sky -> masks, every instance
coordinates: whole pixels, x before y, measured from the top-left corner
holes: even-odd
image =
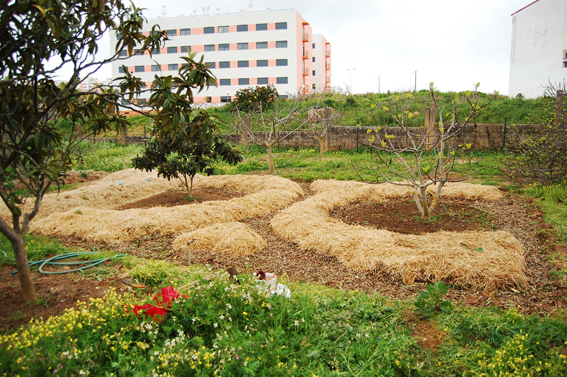
[[[201,16],[204,7],[209,7],[211,14],[240,12],[241,10],[296,9],[312,27],[314,33],[322,33],[332,46],[332,87],[352,87],[353,93],[381,92],[419,89],[426,89],[432,81],[438,89],[444,91],[460,91],[473,89],[476,83],[480,83],[479,91],[490,93],[496,91],[507,95],[508,90],[512,19],[511,14],[530,4],[533,0],[352,0],[213,0],[191,1],[169,0],[133,0],[137,7],[145,8],[144,14],[149,20],[161,17],[164,10],[167,18],[191,13],[196,9]],[[109,56],[110,46],[106,37],[100,44],[101,56]],[[95,77],[105,79],[111,77],[109,65],[96,73]]]

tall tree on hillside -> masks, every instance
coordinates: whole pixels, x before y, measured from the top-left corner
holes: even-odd
[[[164,138],[166,134],[173,140],[192,120],[192,90],[216,85],[216,81],[202,61],[194,61],[195,54],[186,57],[181,69],[184,74],[180,77],[156,77],[151,88],[145,88],[141,81],[126,71],[118,87],[101,87],[88,92],[81,92],[77,88],[83,80],[109,62],[120,59],[121,51],[126,49],[131,56],[135,48],[149,54],[165,40],[167,34],[155,25],[147,37],[142,31],[144,19],[141,10],[133,5],[128,6],[119,0],[86,1],[62,0],[16,0],[3,3],[0,15],[0,129],[0,197],[9,211],[9,217],[0,217],[0,232],[10,241],[14,251],[20,282],[25,300],[35,301],[36,295],[27,259],[24,237],[30,222],[38,213],[42,199],[50,186],[58,184],[58,174],[67,170],[73,164],[71,152],[78,141],[78,126],[81,125],[81,137],[110,128],[124,128],[126,120],[118,115],[117,106],[126,97],[130,100],[145,91],[152,90],[151,106],[156,110],[153,116],[158,138]],[[120,35],[113,55],[107,59],[97,60],[98,42],[108,31]],[[208,124],[197,124],[192,127],[191,137],[212,143],[215,129]],[[59,85],[54,81],[63,65],[71,70],[71,77],[65,84]],[[71,129],[64,132],[54,125],[62,117],[72,122]],[[14,181],[25,188],[16,187]]]

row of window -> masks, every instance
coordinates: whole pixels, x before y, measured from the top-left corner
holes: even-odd
[[[204,34],[214,34],[216,29],[217,33],[229,33],[229,25],[215,27],[214,26],[208,27],[204,27]],[[268,24],[266,23],[255,24],[255,31],[263,31],[268,30]],[[243,24],[241,25],[237,25],[237,32],[245,32],[249,31],[249,24]],[[287,22],[279,22],[275,24],[276,30],[282,30],[287,29]],[[182,36],[191,35],[191,28],[183,28],[179,30],[179,35]],[[173,37],[178,35],[177,29],[169,29],[166,30],[168,37]]]
[[[237,61],[237,68],[245,68],[250,67],[250,61],[246,60],[244,61]],[[276,59],[276,66],[288,66],[288,59]],[[268,67],[268,60],[256,60],[256,67]],[[230,61],[222,61],[218,63],[218,68],[231,68]],[[168,71],[179,70],[179,63],[167,64]],[[138,66],[134,66],[134,72],[145,72],[145,66],[142,65]],[[217,69],[217,62],[205,62],[208,68]],[[163,66],[159,65],[151,65],[151,71],[161,71]],[[124,73],[124,69],[121,65],[119,68],[119,73]]]
[[[256,85],[268,85],[269,83],[269,78],[267,77],[260,77],[255,80],[257,81]],[[250,79],[248,78],[238,78],[238,85],[250,85]],[[276,77],[276,83],[279,84],[288,84],[288,77]],[[231,79],[220,79],[219,81],[219,85],[222,86],[230,86],[231,84]]]
[[[204,45],[204,52],[215,51],[230,51],[230,43],[225,43],[223,44],[217,44],[219,45],[212,44]],[[249,50],[251,43],[245,42],[243,43],[237,43],[237,50]],[[167,54],[172,54],[179,53],[179,46],[171,46],[166,48]],[[256,42],[256,49],[268,49],[268,42],[266,41],[264,42]],[[276,41],[276,48],[288,48],[288,41]],[[180,52],[182,53],[191,52],[191,46],[180,46]],[[128,56],[127,50],[122,50],[120,54],[123,57]],[[151,54],[160,54],[162,50],[158,49],[154,49]],[[134,53],[137,55],[143,55],[143,51],[138,50]]]

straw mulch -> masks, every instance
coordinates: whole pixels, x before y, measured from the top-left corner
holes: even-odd
[[[411,189],[402,186],[386,185],[372,185],[355,182],[316,181],[310,186],[315,195],[282,211],[271,220],[271,227],[278,236],[295,243],[304,250],[315,249],[320,252],[335,256],[348,267],[358,270],[372,270],[381,267],[407,284],[419,281],[435,281],[444,280],[453,284],[482,289],[510,286],[522,286],[526,284],[524,253],[521,243],[508,232],[467,232],[463,233],[439,232],[423,235],[407,235],[345,224],[329,217],[329,211],[338,206],[344,206],[358,200],[385,201],[389,198],[411,196]],[[501,196],[497,188],[460,183],[447,186],[444,196],[465,199],[492,200]]]
[[[77,189],[47,194],[41,202],[40,210],[36,218],[43,218],[55,213],[64,212],[74,208],[85,207],[104,209],[112,209],[122,204],[146,198],[180,185],[179,181],[158,178],[156,172],[143,172],[133,169],[128,169],[108,175],[102,179],[91,184],[81,186]],[[0,214],[3,218],[10,213],[3,203],[0,207]],[[23,213],[30,211],[34,205],[31,198],[23,209]]]
[[[172,244],[172,248],[177,251],[187,251],[187,241],[195,240],[197,242],[191,245],[191,249],[210,251],[216,253],[221,253],[237,255],[249,255],[267,248],[268,246],[265,240],[258,234],[249,228],[246,224],[238,222],[226,223],[218,224],[180,235]]]
[[[115,242],[139,240],[155,234],[160,235],[181,234],[220,223],[234,222],[249,217],[257,217],[266,215],[272,211],[286,207],[303,195],[303,191],[295,182],[276,176],[239,176],[220,176],[204,177],[200,176],[195,179],[194,188],[214,188],[251,194],[227,201],[215,201],[172,207],[157,207],[146,209],[131,209],[122,211],[92,208],[85,203],[66,212],[53,214],[32,224],[32,230],[50,236],[69,236],[91,241]]]

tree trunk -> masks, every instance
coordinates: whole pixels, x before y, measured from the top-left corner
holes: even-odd
[[[276,173],[273,156],[272,151],[272,146],[268,146],[267,149],[267,153],[268,157],[267,157],[269,169],[269,174],[274,174]]]
[[[322,138],[316,138],[319,140],[320,148],[320,152],[319,157],[322,158],[323,156],[324,148],[325,150],[324,139]]]
[[[19,231],[12,228],[0,218],[0,233],[4,235],[10,242],[15,256],[16,266],[24,299],[24,300],[34,302],[37,297],[36,292],[32,278],[26,251],[24,237]],[[13,219],[17,229],[19,229],[19,216]]]
[[[30,269],[23,236],[18,236],[13,243],[11,239],[12,247],[14,252],[16,263],[16,267],[18,271],[18,275],[23,295],[25,301],[35,303],[37,296]]]

